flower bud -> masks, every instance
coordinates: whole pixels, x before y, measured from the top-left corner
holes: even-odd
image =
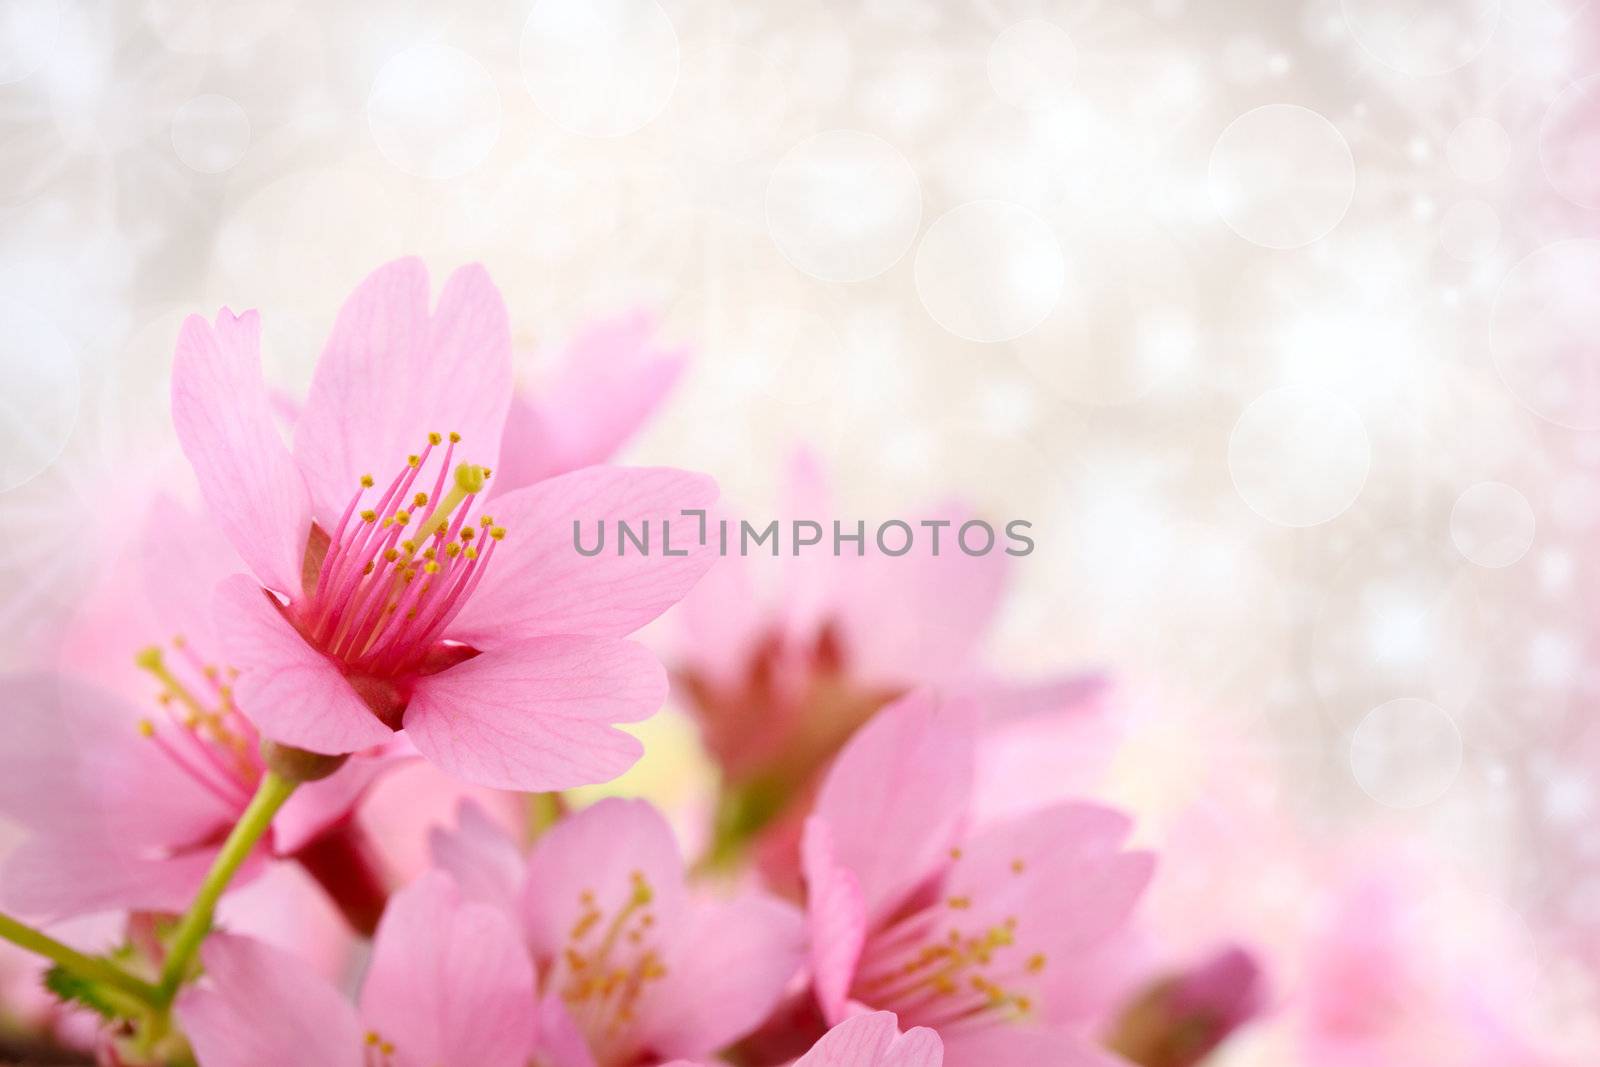
[[[1140,1067],[1195,1067],[1213,1053],[1229,1036],[1261,1012],[1265,998],[1264,977],[1255,958],[1240,947],[1229,947],[1187,970],[1162,979],[1138,996],[1116,1021],[1109,1046]]]

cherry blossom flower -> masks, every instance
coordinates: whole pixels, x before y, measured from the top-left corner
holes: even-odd
[[[798,971],[804,955],[804,925],[793,907],[758,892],[723,900],[690,892],[681,855],[666,820],[647,802],[610,798],[563,819],[540,838],[526,861],[485,816],[465,808],[458,831],[435,834],[435,857],[474,899],[517,910],[538,970],[540,1028],[535,1062],[541,1067],[624,1067],[707,1057],[761,1024]]]
[[[842,1022],[823,1035],[812,1048],[794,1062],[793,1067],[941,1067],[943,1060],[942,1045],[937,1034],[926,1028],[916,1028],[902,1035],[892,1012],[874,1012],[855,1016]],[[678,1061],[668,1067],[701,1067],[686,1061]]]
[[[1114,1027],[1109,1044],[1132,1062],[1147,1067],[1195,1067],[1217,1050],[1227,1038],[1262,1012],[1265,1005],[1265,986],[1261,968],[1255,956],[1238,946],[1226,946],[1191,967],[1159,979],[1128,1005]]]
[[[708,564],[708,555],[580,557],[570,546],[573,520],[661,518],[711,503],[715,487],[704,477],[666,469],[585,468],[502,494],[487,512],[484,498],[498,457],[511,395],[510,341],[504,305],[480,266],[452,274],[430,313],[428,275],[418,260],[406,259],[381,267],[360,285],[342,309],[317,368],[291,452],[279,438],[260,371],[258,316],[222,311],[213,323],[193,316],[184,324],[173,370],[173,420],[211,513],[250,569],[217,587],[217,631],[228,659],[241,673],[232,686],[239,706],[272,741],[316,753],[342,754],[385,742],[400,728],[426,758],[467,781],[501,788],[558,789],[609,779],[637,760],[640,745],[611,724],[643,719],[657,709],[665,692],[662,669],[641,647],[621,639],[682,597]]]
[[[318,1067],[525,1067],[534,1037],[533,972],[509,919],[495,908],[463,900],[446,875],[433,871],[395,896],[379,927],[357,1009],[333,986],[294,957],[256,941],[231,935],[216,935],[204,946],[205,979],[181,995],[175,1011],[202,1067],[262,1067],[266,1064],[314,1063]]]
[[[1102,1055],[1072,1032],[1085,1022],[1079,1007],[1096,980],[1096,954],[1118,935],[1153,872],[1149,854],[1121,851],[1131,823],[1116,811],[1081,803],[1061,803],[969,833],[976,711],[967,700],[944,701],[920,690],[884,710],[847,745],[825,780],[805,835],[804,856],[814,992],[826,1022],[834,1023],[863,1008],[894,1011],[903,1023],[937,1029],[953,1066],[1096,1063]]]

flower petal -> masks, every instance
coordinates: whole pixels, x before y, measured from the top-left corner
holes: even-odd
[[[351,752],[389,741],[394,734],[378,720],[331,661],[306,642],[262,589],[246,576],[237,575],[218,585],[214,600],[217,630],[229,663],[241,672],[234,684],[235,699],[242,711],[271,739],[315,752],[334,754]]]
[[[665,352],[652,343],[654,317],[640,312],[590,325],[568,345],[555,380],[537,394],[516,396],[506,422],[493,490],[495,495],[611,458],[640,428],[681,375],[688,361],[684,352]]]
[[[825,779],[815,807],[815,815],[829,825],[837,862],[855,873],[859,880],[870,921],[875,924],[900,904],[905,896],[943,867],[962,830],[970,801],[974,769],[975,711],[968,702],[943,700],[923,689],[883,709],[847,743]]]
[[[196,475],[211,515],[262,583],[282,591],[298,590],[301,560],[309,527],[310,503],[306,485],[278,432],[261,376],[258,315],[253,310],[237,317],[224,308],[213,324],[193,315],[183,323],[175,356],[172,383],[172,411],[175,430]]]
[[[846,1015],[848,997],[864,944],[866,929],[866,910],[859,882],[854,872],[839,865],[833,855],[832,836],[828,823],[814,816],[807,821],[802,846],[813,988],[825,1019],[835,1023]]]
[[[5,908],[40,922],[111,911],[181,912],[195,893],[216,855],[216,847],[196,849],[170,857],[134,850],[101,829],[66,837],[35,837],[9,853],[0,872],[0,900]],[[259,858],[252,858],[233,883],[241,886],[260,870]]]
[[[525,791],[552,791],[607,781],[633,765],[643,751],[639,741],[610,724],[643,720],[660,708],[667,690],[664,670],[644,648],[630,642],[590,637],[544,637],[494,649],[418,682],[404,716],[405,732],[421,753],[448,773],[476,784]]]
[[[358,753],[336,772],[327,778],[300,786],[283,806],[273,821],[273,848],[280,855],[292,854],[350,814],[379,780],[390,771],[418,757],[415,749],[397,736],[393,741],[369,753]]]
[[[995,1067],[998,1063],[1010,1067],[1128,1067],[1126,1062],[1066,1032],[1012,1025],[952,1028],[942,1034],[945,1067]]]
[[[916,1028],[900,1035],[896,1017],[887,1011],[857,1015],[836,1025],[821,1038],[814,1047],[795,1063],[793,1067],[941,1067],[943,1056],[939,1035],[925,1028]]]
[[[694,902],[681,943],[683,947],[667,965],[667,976],[640,1007],[639,1042],[658,1057],[707,1056],[756,1028],[770,1013],[801,966],[805,942],[804,923],[795,907],[764,894],[752,893],[731,901],[710,900]]]
[[[509,916],[488,905],[464,902],[446,874],[431,871],[391,899],[375,937],[372,962],[361,996],[361,1017],[367,1026],[396,1047],[398,1060],[404,1064],[486,1067],[523,1067],[532,1051],[534,1032],[534,971]]]
[[[613,916],[632,900],[636,871],[653,891],[651,910],[657,918],[653,928],[665,934],[680,930],[687,903],[684,864],[671,829],[657,810],[646,801],[607,798],[561,821],[540,838],[528,862],[528,877],[522,900],[524,924],[530,946],[538,960],[554,960],[567,945],[570,932],[591,907]],[[592,894],[592,905],[584,903],[587,894]]]
[[[177,1017],[194,1048],[200,1067],[261,1067],[278,1064],[315,1064],[319,1067],[363,1067],[362,1031],[354,1009],[328,981],[287,952],[245,938],[218,934],[208,939],[202,951],[207,978],[181,995],[176,1006]]]
[[[497,548],[486,575],[447,635],[481,648],[541,635],[564,633],[624,637],[681,599],[716,559],[710,546],[698,545],[699,521],[681,514],[684,509],[707,509],[716,499],[716,485],[705,476],[667,468],[590,467],[508,493],[493,502],[494,516],[509,532]],[[617,521],[624,520],[635,534],[642,534],[648,521],[649,555],[628,546],[626,555],[619,554]],[[606,540],[604,551],[592,556],[581,555],[574,542],[580,523],[584,546],[592,545],[602,521]],[[671,556],[664,555],[663,524],[670,522]]]
[[[526,866],[524,856],[514,840],[475,802],[464,797],[459,804],[456,829],[433,826],[429,832],[429,849],[435,865],[452,876],[465,898],[496,906],[510,914],[517,914]]]
[[[366,472],[385,479],[422,447],[429,432],[462,434],[455,454],[463,461],[495,467],[511,388],[510,338],[506,310],[501,296],[481,265],[464,266],[450,276],[430,317],[428,273],[420,260],[413,257],[390,262],[367,277],[345,302],[321,356],[295,437],[295,457],[306,475],[321,523],[333,526]]]

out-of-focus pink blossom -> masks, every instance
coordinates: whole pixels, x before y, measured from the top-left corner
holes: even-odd
[[[1228,946],[1191,967],[1156,982],[1125,1009],[1110,1035],[1110,1046],[1140,1067],[1194,1067],[1213,1053],[1233,1033],[1258,1015],[1265,1005],[1265,982],[1259,963],[1251,953],[1237,946]]]
[[[357,1010],[338,990],[291,955],[250,939],[227,935],[213,936],[204,947],[205,979],[180,997],[176,1013],[202,1067],[263,1067],[270,1064],[305,1064],[320,1067],[525,1067],[535,1038],[534,975],[510,919],[494,907],[463,901],[447,876],[435,871],[396,895],[379,928]]]
[[[855,1016],[838,1024],[821,1037],[814,1046],[793,1063],[793,1067],[941,1067],[943,1060],[942,1042],[934,1031],[920,1027],[901,1034],[893,1013],[873,1012]],[[667,1067],[710,1067],[683,1061],[677,1061]]]
[[[238,704],[272,740],[314,752],[338,755],[381,743],[402,727],[423,756],[463,779],[500,788],[559,789],[609,779],[638,759],[639,743],[611,724],[644,718],[658,709],[666,683],[660,667],[641,647],[621,639],[679,600],[709,564],[709,554],[582,557],[572,547],[572,521],[662,519],[712,502],[715,488],[707,478],[667,469],[588,468],[512,490],[484,506],[512,395],[509,330],[503,301],[480,267],[464,267],[449,278],[431,311],[428,275],[419,260],[406,258],[374,271],[345,303],[320,359],[290,453],[279,436],[260,369],[258,316],[222,311],[213,323],[191,316],[180,335],[173,375],[173,420],[211,512],[250,569],[219,585],[214,605],[223,651],[240,674],[234,684]]]
[[[793,907],[761,893],[749,893],[728,900],[691,893],[680,851],[665,820],[646,802],[608,798],[559,822],[540,839],[526,862],[486,817],[467,807],[457,831],[435,834],[435,858],[473,898],[517,911],[537,967],[539,1027],[537,1061],[544,1067],[626,1067],[710,1056],[762,1023],[798,971],[804,955],[804,924]]]
[[[928,1025],[942,1035],[947,1063],[958,1066],[1096,1063],[1104,1056],[1073,1032],[1086,1022],[1081,1009],[1098,978],[1096,957],[1119,933],[1153,872],[1151,855],[1122,850],[1132,824],[1118,812],[1087,804],[1058,804],[969,833],[977,712],[967,700],[943,701],[921,690],[885,709],[846,746],[825,780],[805,835],[804,856],[814,992],[825,1019],[833,1024],[864,1008],[895,1011],[904,1025]]]

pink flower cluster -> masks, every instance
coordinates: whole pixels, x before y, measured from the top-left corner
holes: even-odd
[[[1074,674],[1015,681],[986,667],[980,648],[1001,601],[1007,558],[919,552],[773,561],[575,553],[573,521],[643,522],[716,506],[713,481],[685,471],[607,465],[667,393],[686,361],[657,347],[648,317],[607,321],[580,336],[543,392],[517,390],[507,308],[482,268],[458,269],[435,296],[418,260],[380,267],[344,303],[302,405],[276,401],[263,380],[259,317],[227,311],[183,324],[172,374],[172,418],[194,482],[127,464],[146,514],[119,517],[123,546],[35,673],[0,681],[10,732],[0,755],[0,812],[28,831],[0,873],[0,907],[46,925],[98,915],[87,953],[4,916],[10,939],[56,960],[46,980],[74,1027],[55,1026],[109,1064],[220,1067],[691,1067],[721,1063],[810,1067],[1194,1067],[1271,1007],[1257,954],[1230,944],[1186,961],[1156,946],[1137,914],[1157,867],[1127,814],[1084,798],[1111,748],[1102,677]],[[664,811],[615,795],[586,805],[569,791],[616,779],[644,754],[629,725],[655,714],[671,694],[698,723],[718,781],[688,857]],[[825,479],[803,454],[793,468],[788,506],[797,516],[827,513]],[[632,635],[677,604],[661,661]],[[1319,1010],[1347,1032],[1361,1021],[1324,995]],[[394,847],[400,823],[420,842],[408,860]]]

